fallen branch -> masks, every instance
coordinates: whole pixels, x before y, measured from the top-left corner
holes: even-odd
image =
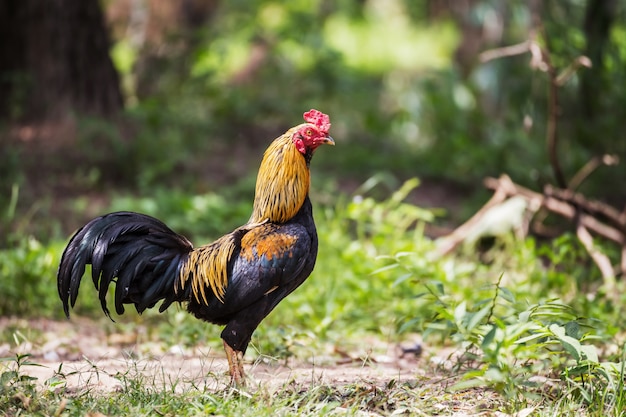
[[[464,242],[472,243],[476,237],[477,230],[485,230],[484,223],[490,221],[487,214],[515,198],[522,198],[526,200],[526,211],[530,216],[534,216],[540,208],[561,216],[575,223],[576,236],[598,268],[602,276],[606,293],[610,295],[615,293],[617,275],[626,275],[626,207],[622,214],[609,205],[596,201],[588,200],[580,194],[567,190],[546,186],[546,193],[542,194],[516,184],[507,175],[503,175],[499,178],[486,178],[484,182],[487,188],[494,190],[494,195],[475,215],[450,234],[437,240],[437,248],[436,255],[441,256],[448,254]],[[615,243],[621,247],[621,262],[614,268],[609,257],[600,250],[594,243],[592,233]],[[600,215],[610,220],[615,225],[610,225],[593,216]]]
[[[605,218],[616,228],[626,234],[626,218],[615,208],[605,203],[595,200],[588,200],[581,194],[569,190],[565,190],[546,185],[544,188],[544,195],[548,197],[552,197],[558,200],[570,203],[571,205],[579,207],[589,214],[601,216]]]
[[[464,241],[469,234],[474,225],[478,222],[489,209],[503,202],[507,198],[507,194],[505,190],[496,189],[490,200],[477,212],[469,219],[451,233],[437,240],[437,255],[442,256],[449,254]]]
[[[487,188],[494,190],[502,189],[506,192],[508,197],[519,195],[524,197],[532,201],[539,201],[541,206],[552,212],[562,216],[569,220],[574,220],[577,212],[576,207],[572,204],[560,200],[553,197],[544,195],[514,183],[507,175],[502,175],[499,179],[491,178],[486,178],[484,183]],[[617,229],[602,222],[589,214],[580,213],[580,221],[582,225],[591,231],[620,245],[626,244],[626,238],[624,233]],[[585,206],[590,203],[581,196],[579,197]]]
[[[562,216],[575,224],[576,236],[601,272],[607,294],[615,294],[615,277],[619,274],[626,275],[626,206],[622,212],[609,205],[596,200],[589,200],[574,190],[602,165],[613,165],[618,163],[619,159],[612,155],[592,158],[567,182],[560,164],[558,148],[558,122],[559,112],[558,89],[566,83],[581,67],[591,67],[592,63],[588,57],[580,56],[573,61],[559,74],[551,61],[550,53],[536,41],[537,33],[542,32],[543,27],[539,13],[534,13],[533,18],[533,26],[528,40],[518,44],[486,51],[480,54],[479,60],[483,63],[500,58],[530,53],[530,67],[548,74],[546,135],[547,155],[558,188],[546,184],[542,193],[536,192],[514,183],[506,174],[498,178],[485,178],[484,183],[487,188],[494,190],[494,196],[474,216],[449,235],[439,239],[437,253],[441,255],[448,254],[463,242],[474,242],[475,238],[491,231],[489,226],[493,219],[483,217],[499,207],[501,214],[492,217],[502,217],[502,213],[519,216],[519,211],[504,209],[515,205],[525,208],[526,213],[532,215],[538,228],[545,229],[544,221],[546,211]],[[618,244],[621,249],[621,259],[618,267],[614,269],[608,256],[594,245],[592,233]],[[512,218],[502,223],[511,227],[518,227],[521,223]],[[515,201],[516,205],[506,204],[517,198],[525,199],[527,203]],[[541,209],[544,217],[534,215]]]
[[[609,258],[594,246],[593,238],[587,229],[579,222],[576,229],[576,235],[592,259],[598,267],[602,275],[605,286],[606,293],[610,295],[614,294],[616,285],[614,269]]]
[[[485,178],[484,183],[488,189],[495,190],[492,198],[473,216],[450,234],[437,240],[436,256],[443,256],[449,254],[464,242],[473,243],[482,232],[490,230],[488,226],[491,220],[488,214],[503,207],[513,199],[520,198],[526,200],[525,208],[528,215],[534,216],[540,208],[561,216],[575,223],[577,237],[602,274],[605,290],[609,295],[615,293],[617,275],[626,275],[626,208],[620,213],[614,208],[601,202],[587,199],[580,194],[546,185],[543,195],[515,183],[507,175],[503,175],[499,178]],[[621,248],[621,262],[614,268],[608,256],[601,251],[594,243],[591,232],[616,244]],[[601,216],[614,224],[607,224],[595,216]],[[510,225],[519,224],[511,218]]]
[[[504,206],[515,198],[523,198],[526,202],[526,213],[532,216],[541,208],[570,220],[576,224],[576,236],[599,269],[602,275],[606,291],[610,294],[616,286],[615,277],[620,274],[626,274],[626,208],[622,214],[609,205],[593,200],[587,200],[583,195],[567,190],[546,186],[543,194],[531,190],[515,183],[507,175],[503,175],[499,178],[485,178],[484,183],[487,188],[494,190],[494,195],[476,214],[450,234],[437,240],[437,248],[436,255],[442,256],[450,253],[462,243],[467,242],[472,243],[480,231],[489,230],[485,226],[485,222],[489,223],[490,219],[486,215]],[[601,251],[594,243],[592,233],[615,243],[621,247],[621,261],[618,266],[614,268],[608,256]],[[602,216],[614,224],[607,224],[595,216]],[[519,223],[511,220],[510,225]]]

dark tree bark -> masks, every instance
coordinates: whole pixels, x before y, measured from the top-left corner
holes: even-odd
[[[124,106],[119,84],[119,79],[109,54],[110,45],[103,15],[98,0],[3,0],[0,4],[0,120],[16,122],[37,122],[62,116],[70,111],[100,115],[112,115]]]
[[[583,26],[586,44],[584,53],[592,61],[592,67],[579,71],[580,75],[579,99],[580,107],[580,121],[577,133],[578,144],[595,154],[599,154],[603,152],[616,152],[624,147],[618,144],[617,136],[602,134],[602,126],[608,125],[610,118],[615,118],[615,112],[620,110],[606,107],[615,99],[606,101],[611,95],[610,90],[617,86],[611,86],[611,77],[607,72],[604,64],[604,60],[610,41],[610,31],[616,17],[617,0],[588,0],[586,5]]]
[[[586,56],[590,58],[592,62],[592,67],[581,73],[581,96],[586,118],[593,119],[599,110],[599,92],[605,87],[603,57],[606,47],[609,41],[609,35],[615,16],[617,0],[588,0],[585,12],[583,28],[586,40]]]

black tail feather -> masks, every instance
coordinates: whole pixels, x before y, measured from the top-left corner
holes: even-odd
[[[193,247],[186,238],[175,233],[159,220],[145,215],[129,212],[117,212],[96,218],[77,231],[70,241],[63,254],[57,277],[58,291],[63,304],[65,314],[69,317],[70,307],[74,307],[82,278],[88,263],[92,265],[92,280],[98,292],[102,308],[106,315],[110,317],[110,312],[107,306],[106,297],[110,284],[116,280],[115,297],[115,309],[118,314],[124,313],[124,304],[134,304],[139,313],[163,300],[159,311],[165,310],[171,303],[181,300],[175,289],[179,271]]]

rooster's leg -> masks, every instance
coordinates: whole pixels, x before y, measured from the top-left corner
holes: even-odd
[[[233,349],[229,344],[224,341],[224,347],[228,361],[231,378],[231,383],[238,386],[245,386],[245,375],[243,367],[243,352]]]

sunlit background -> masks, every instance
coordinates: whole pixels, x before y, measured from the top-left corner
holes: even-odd
[[[611,292],[569,222],[545,215],[547,229],[523,239],[507,230],[505,238],[486,248],[464,245],[448,257],[434,257],[435,238],[445,235],[474,214],[492,195],[482,180],[506,174],[518,184],[541,193],[545,184],[559,185],[557,163],[566,182],[585,177],[574,190],[622,211],[626,200],[626,4],[612,0],[525,1],[519,0],[298,0],[292,1],[146,0],[22,0],[0,4],[0,324],[7,318],[62,317],[55,279],[60,255],[71,233],[94,216],[117,210],[137,211],[155,216],[200,245],[248,221],[259,160],[271,140],[302,120],[302,113],[314,107],[330,115],[336,147],[320,147],[312,161],[312,193],[320,239],[320,254],[314,275],[259,326],[249,356],[305,359],[314,354],[359,349],[365,337],[398,344],[417,333],[435,348],[468,348],[479,365],[464,376],[509,398],[526,398],[525,389],[538,393],[531,380],[536,374],[560,380],[585,403],[601,407],[612,385],[597,371],[622,360],[624,287],[618,272]],[[121,324],[101,324],[109,333],[123,329],[166,344],[218,346],[219,329],[196,321],[179,309],[161,316],[151,313],[120,318]],[[43,337],[23,330],[29,326],[19,321],[0,327],[0,356],[12,356],[13,342]],[[86,276],[76,313],[97,321],[101,316],[95,292]],[[596,245],[617,265],[623,255],[619,245],[598,238]],[[588,380],[608,391],[584,391]],[[576,176],[591,160],[591,174]],[[585,356],[597,347],[600,357]]]

